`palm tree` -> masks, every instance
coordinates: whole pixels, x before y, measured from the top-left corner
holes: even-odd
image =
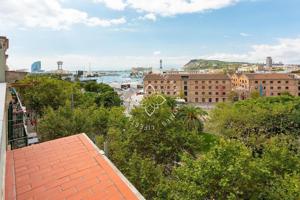
[[[207,112],[202,109],[198,107],[190,106],[184,106],[180,108],[177,113],[177,118],[182,120],[186,126],[186,130],[191,131],[195,130],[199,132],[202,132],[203,130],[203,119],[207,114]]]

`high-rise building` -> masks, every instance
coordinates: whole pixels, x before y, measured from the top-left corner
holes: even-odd
[[[34,62],[31,66],[31,71],[32,73],[41,72],[42,71],[41,68],[41,61],[38,61]]]
[[[0,82],[5,82],[5,71],[9,70],[8,69],[6,62],[6,61],[8,57],[8,55],[6,55],[6,52],[9,47],[9,41],[6,37],[0,36]]]
[[[161,58],[160,63],[160,68],[162,71],[163,67],[163,62]]]
[[[272,57],[267,57],[266,60],[266,67],[271,68],[273,65]]]

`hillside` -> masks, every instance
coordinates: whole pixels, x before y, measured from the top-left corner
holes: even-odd
[[[195,59],[193,60],[192,60],[184,66],[184,70],[188,71],[193,70],[210,69],[216,69],[231,68],[235,68],[239,66],[240,65],[244,64],[248,64],[249,63],[239,62],[230,62],[215,60],[196,59]]]

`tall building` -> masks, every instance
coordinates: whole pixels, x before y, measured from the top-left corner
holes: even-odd
[[[6,61],[8,57],[8,55],[6,55],[6,52],[9,47],[9,41],[6,37],[2,36],[0,36],[0,82],[5,82],[5,71],[9,70],[8,69],[6,62]]]
[[[267,57],[266,60],[266,67],[271,68],[273,65],[272,57]]]
[[[38,61],[34,62],[31,66],[31,71],[32,73],[41,72],[42,71],[41,68],[41,61]]]
[[[164,69],[163,68],[163,62],[161,58],[160,60],[160,70]]]

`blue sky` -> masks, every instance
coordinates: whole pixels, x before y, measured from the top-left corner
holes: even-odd
[[[25,1],[15,0],[0,0],[0,35],[5,35],[10,39],[9,60],[10,67],[16,69],[29,68],[30,64],[36,60],[41,60],[45,69],[54,69],[56,60],[63,60],[66,68],[70,70],[85,69],[90,65],[95,69],[124,69],[139,66],[147,66],[158,67],[160,57],[164,60],[165,65],[169,67],[179,67],[187,63],[190,59],[199,58],[256,62],[264,62],[266,56],[272,56],[275,61],[287,63],[300,63],[300,0],[294,0],[157,0],[50,0],[29,0]]]

